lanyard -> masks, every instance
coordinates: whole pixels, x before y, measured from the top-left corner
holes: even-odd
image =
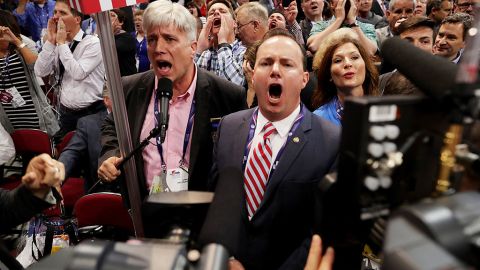
[[[195,110],[195,101],[193,98],[192,103],[192,105],[190,109],[189,116],[188,120],[185,134],[184,139],[182,155],[182,159],[180,161],[180,166],[184,165],[186,152],[192,130],[194,120]],[[162,167],[165,171],[166,167],[166,164],[164,160],[163,154],[163,150],[160,137],[158,135],[156,138],[156,145],[161,159]],[[159,113],[158,106],[159,108],[158,99],[155,92],[154,95],[155,95],[154,100],[154,108],[155,122],[155,126],[158,127],[159,119]]]
[[[137,47],[137,57],[139,57],[141,55],[144,44],[145,46],[146,36],[144,36],[142,40],[143,41],[136,43],[138,44]]]
[[[341,104],[339,99],[337,98],[339,97],[333,97],[335,98],[334,103],[335,103],[335,107],[336,115],[337,119],[342,120],[343,114],[344,112],[344,108],[342,104]]]
[[[1,80],[4,87],[6,87],[7,82],[6,78],[8,79],[8,83],[12,86],[13,86],[11,78],[10,79],[9,66],[8,68],[9,64],[11,55],[9,54],[8,54],[5,59],[5,64],[2,68],[1,66]],[[5,77],[4,72],[4,70],[6,75]]]
[[[274,164],[268,177],[270,178],[276,168],[276,164],[277,164],[290,138],[296,130],[302,121],[304,117],[305,111],[303,104],[301,104],[300,112],[296,118],[288,134],[287,140],[285,142],[282,146],[277,155],[275,161],[271,164]],[[244,153],[243,164],[243,172],[245,169],[249,153],[255,132],[258,113],[258,106],[252,115],[252,118],[250,122],[250,128]]]

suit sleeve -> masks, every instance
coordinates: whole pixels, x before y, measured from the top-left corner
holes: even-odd
[[[210,191],[215,191],[217,182],[218,180],[218,175],[217,154],[217,150],[221,132],[222,123],[224,118],[222,118],[219,123],[217,130],[215,139],[214,144],[212,158],[212,166],[207,184],[207,189]]]
[[[102,148],[100,155],[99,162],[98,164],[100,165],[107,159],[113,156],[120,156],[118,141],[116,133],[115,124],[113,117],[113,114],[109,114],[105,119],[101,130],[101,134],[102,134],[101,138]]]
[[[59,161],[63,163],[65,167],[65,179],[68,179],[76,170],[80,165],[81,160],[84,160],[86,151],[88,147],[87,134],[87,123],[81,119],[80,119],[77,124],[76,132],[75,133],[68,145],[63,151],[59,157]]]
[[[9,229],[17,225],[27,221],[36,214],[51,206],[49,203],[36,197],[24,186],[21,186],[11,191],[0,189],[0,233],[8,232]]]

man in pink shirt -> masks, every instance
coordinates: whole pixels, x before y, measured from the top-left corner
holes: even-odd
[[[146,32],[148,56],[153,68],[149,71],[122,78],[131,133],[133,141],[137,144],[146,137],[152,128],[156,126],[155,112],[160,109],[154,93],[159,79],[165,77],[173,81],[173,96],[169,105],[169,123],[166,138],[163,144],[157,143],[157,139],[152,139],[150,144],[139,154],[135,156],[140,188],[143,198],[149,193],[168,191],[197,190],[206,190],[208,174],[212,164],[213,135],[216,130],[215,123],[212,119],[217,119],[233,112],[247,108],[243,89],[229,82],[199,68],[193,62],[197,44],[196,40],[196,21],[186,8],[176,3],[164,0],[152,2],[145,11],[143,21]],[[111,181],[117,179],[121,172],[115,167],[120,161],[118,145],[113,117],[109,116],[106,120],[102,132],[102,150],[98,172],[100,180]]]

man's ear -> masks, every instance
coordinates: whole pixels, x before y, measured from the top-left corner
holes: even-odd
[[[192,41],[190,47],[191,45],[192,52],[192,56],[194,57],[196,52],[197,46],[197,41]]]
[[[259,22],[256,20],[253,21],[254,30],[256,31],[259,27]]]
[[[302,89],[305,88],[305,87],[307,84],[309,80],[309,74],[310,76],[309,72],[304,72],[303,74]]]

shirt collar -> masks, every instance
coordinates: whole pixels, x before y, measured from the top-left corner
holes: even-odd
[[[77,41],[81,41],[83,37],[84,31],[80,28],[76,35],[74,36],[73,40]]]
[[[283,119],[278,121],[272,122],[272,123],[275,128],[277,132],[281,137],[285,137],[289,135],[288,134],[295,121],[295,120],[300,112],[300,103],[297,107],[290,115]],[[257,127],[259,127],[258,132],[262,130],[264,126],[269,120],[264,117],[260,110],[258,110],[257,123]]]
[[[457,54],[457,55],[452,61],[453,63],[458,64],[459,61],[461,56],[462,56],[463,52],[464,49],[462,48]]]

